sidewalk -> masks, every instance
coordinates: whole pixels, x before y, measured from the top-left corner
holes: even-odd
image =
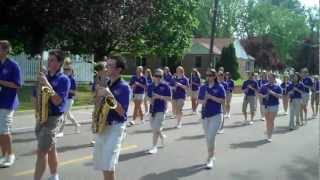
[[[25,111],[19,111],[15,113],[12,130],[13,133],[19,133],[24,132],[33,131],[35,125],[34,110],[29,110]],[[71,110],[76,119],[82,124],[91,123],[91,117],[93,109],[93,106],[78,106],[80,107],[75,107]],[[128,118],[132,118],[133,112],[133,102],[131,102],[131,103],[128,110]],[[191,110],[191,101],[187,99],[184,108],[184,110]],[[168,105],[168,114],[172,114],[171,109],[172,109],[171,104],[170,102]],[[67,125],[71,122],[69,121],[68,120]],[[143,105],[143,109],[144,111],[144,107]]]

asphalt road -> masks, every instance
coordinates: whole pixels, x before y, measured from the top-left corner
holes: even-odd
[[[190,110],[186,110],[182,129],[175,129],[176,122],[173,118],[165,121],[165,132],[167,136],[165,147],[159,150],[158,154],[148,156],[146,152],[151,146],[151,133],[149,123],[127,128],[128,135],[124,142],[119,164],[117,168],[117,176],[119,180],[315,180],[319,179],[318,169],[319,165],[319,118],[311,120],[304,126],[294,131],[288,131],[288,116],[279,116],[276,120],[276,127],[272,143],[265,143],[265,123],[257,119],[253,125],[244,127],[241,123],[243,119],[240,113],[241,107],[241,97],[234,97],[232,105],[232,116],[230,120],[226,120],[225,127],[225,133],[217,136],[217,147],[216,164],[212,170],[204,170],[203,165],[207,155],[205,142],[201,123],[198,115],[190,115]],[[101,173],[93,169],[91,160],[92,150],[89,146],[92,136],[87,120],[90,116],[90,109],[76,110],[74,115],[82,121],[81,134],[73,134],[73,126],[66,126],[65,131],[65,136],[59,139],[58,146],[60,161],[60,179],[65,180],[75,180],[102,179]],[[25,114],[17,116],[16,121],[22,121],[15,124],[14,143],[17,159],[13,167],[5,169],[0,169],[0,180],[24,180],[31,179],[35,162],[35,152],[36,142],[32,130],[33,114]]]

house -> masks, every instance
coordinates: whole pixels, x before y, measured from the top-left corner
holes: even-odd
[[[192,44],[191,48],[185,55],[176,65],[182,65],[185,69],[186,73],[191,72],[192,68],[196,68],[203,74],[207,69],[213,65],[209,58],[210,38],[194,38]],[[217,63],[220,59],[222,50],[224,47],[228,47],[232,42],[236,50],[236,55],[239,65],[239,71],[241,76],[245,76],[247,71],[254,71],[254,58],[248,55],[245,51],[243,47],[238,39],[222,38],[215,39],[213,53]],[[162,59],[155,57],[149,56],[151,57],[145,57],[138,59],[134,60],[129,58],[127,62],[128,67],[126,73],[129,74],[134,74],[136,66],[140,66],[139,65],[150,68],[153,70],[157,68],[167,66],[170,60],[166,59]]]

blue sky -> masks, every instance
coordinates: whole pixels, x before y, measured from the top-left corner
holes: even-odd
[[[316,5],[318,8],[319,6],[319,0],[300,0],[302,4],[303,4],[308,7],[312,7]]]

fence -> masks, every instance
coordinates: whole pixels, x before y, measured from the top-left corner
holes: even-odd
[[[90,63],[93,57],[91,56],[73,56],[75,55],[71,56],[71,57],[73,64],[73,65],[75,72],[75,80],[79,83],[83,84],[87,84],[93,82],[94,64]],[[23,55],[14,56],[12,57],[20,66],[22,73],[22,79],[24,83],[32,82],[36,81],[39,63],[39,61],[33,58],[29,58],[27,55],[21,54]],[[48,62],[44,61],[44,65]]]

